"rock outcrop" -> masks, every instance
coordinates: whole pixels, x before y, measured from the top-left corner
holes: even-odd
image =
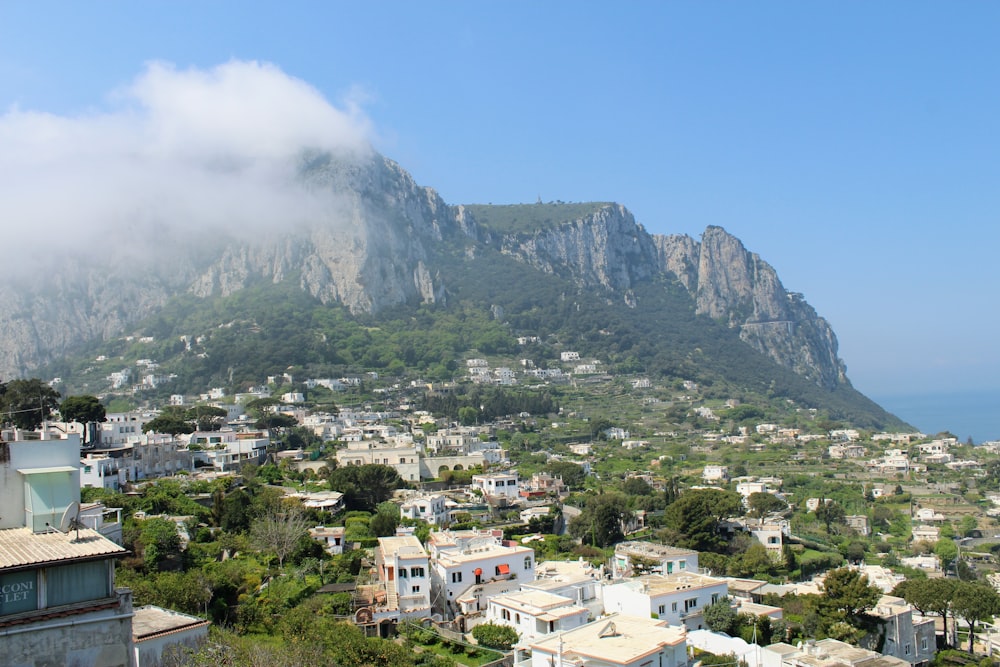
[[[837,341],[829,325],[799,296],[785,291],[772,267],[720,227],[708,227],[700,242],[686,236],[649,235],[621,204],[598,205],[592,213],[529,232],[503,233],[480,224],[463,206],[448,207],[432,189],[417,185],[399,165],[378,155],[365,162],[341,160],[322,153],[304,159],[300,175],[307,192],[321,194],[329,204],[316,218],[259,234],[222,239],[197,249],[160,246],[155,262],[123,262],[92,264],[80,259],[30,281],[6,281],[0,288],[0,378],[22,375],[90,340],[120,335],[136,322],[156,312],[171,296],[185,291],[200,297],[227,296],[261,281],[297,281],[302,289],[325,304],[340,303],[356,313],[373,313],[402,303],[441,302],[447,293],[447,279],[440,261],[443,252],[459,253],[472,262],[478,253],[497,250],[533,268],[573,281],[579,288],[601,290],[637,309],[643,305],[634,295],[635,285],[663,278],[679,282],[691,296],[698,312],[739,330],[743,341],[781,364],[829,389],[847,381],[843,364],[837,357]]]

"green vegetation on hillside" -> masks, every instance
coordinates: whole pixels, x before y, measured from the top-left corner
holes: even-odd
[[[562,223],[584,218],[611,204],[607,202],[565,203],[557,202],[548,203],[500,205],[468,205],[464,207],[478,223],[492,230],[503,233],[531,233],[553,227]]]

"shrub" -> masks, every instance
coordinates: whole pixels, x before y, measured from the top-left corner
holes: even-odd
[[[518,639],[518,633],[511,627],[489,623],[476,625],[472,632],[473,636],[480,645],[491,648],[508,651]]]

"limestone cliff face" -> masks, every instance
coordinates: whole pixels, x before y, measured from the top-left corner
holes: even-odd
[[[620,294],[631,307],[637,307],[629,290],[637,283],[665,273],[674,276],[695,299],[696,311],[740,330],[741,339],[776,362],[830,389],[847,381],[845,367],[837,355],[838,344],[830,325],[798,294],[786,292],[773,268],[720,227],[708,227],[699,242],[685,235],[660,236],[647,234],[623,206],[607,205],[594,214],[531,234],[510,234],[499,240],[503,251],[540,270],[570,277],[582,288],[600,287]]]
[[[57,271],[45,272],[30,281],[0,281],[0,380],[24,375],[86,341],[122,335],[134,323],[154,313],[172,296],[187,291],[201,297],[229,295],[260,280],[278,282],[294,277],[306,291],[325,303],[342,303],[355,312],[372,312],[405,302],[436,302],[444,298],[446,288],[433,259],[435,246],[452,233],[464,237],[467,230],[432,189],[418,186],[410,175],[393,162],[377,155],[364,162],[339,160],[329,155],[316,155],[304,162],[300,176],[308,189],[323,196],[328,205],[317,218],[285,229],[225,238],[214,247],[182,248],[159,243],[143,260],[134,256],[100,261],[83,258],[65,260]]]
[[[359,166],[322,157],[310,164],[303,175],[309,186],[332,194],[334,198],[326,217],[288,233],[271,236],[263,241],[229,245],[218,260],[194,279],[191,289],[197,296],[228,295],[259,279],[279,282],[295,276],[304,290],[324,303],[341,303],[355,312],[375,312],[383,308],[416,299],[425,302],[434,302],[444,297],[443,280],[429,268],[434,246],[447,234],[463,232],[448,207],[433,190],[417,186],[410,175],[393,162],[382,158]]]
[[[720,227],[708,227],[700,242],[686,236],[652,236],[619,204],[596,205],[592,213],[527,232],[501,233],[480,224],[463,206],[448,207],[433,190],[419,186],[396,163],[376,155],[360,161],[319,154],[304,157],[299,177],[307,190],[325,204],[313,217],[289,223],[287,227],[219,238],[213,246],[203,239],[198,246],[155,242],[156,253],[96,265],[83,259],[65,262],[58,271],[43,272],[31,282],[0,281],[0,379],[29,374],[31,370],[90,340],[118,336],[162,306],[173,295],[186,292],[202,297],[229,295],[259,282],[296,280],[302,289],[322,302],[342,304],[355,313],[373,313],[401,303],[442,302],[448,290],[440,268],[442,253],[464,251],[467,260],[496,249],[536,269],[571,281],[580,288],[598,290],[635,308],[644,307],[633,291],[636,285],[662,278],[675,279],[689,292],[698,312],[740,329],[742,340],[774,360],[828,388],[846,382],[843,363],[837,358],[837,341],[828,324],[799,295],[786,293],[773,269]]]
[[[644,229],[636,223],[631,213],[619,205],[606,205],[592,215],[534,233],[505,235],[500,241],[501,251],[545,272],[571,275],[578,284],[584,287],[600,287],[617,291],[629,290],[636,282],[651,279],[658,270],[656,250]]]
[[[748,252],[740,241],[719,227],[707,227],[700,243],[684,235],[654,237],[662,266],[678,277],[695,299],[697,312],[739,328],[741,339],[779,363],[827,388],[847,382],[845,365],[837,356],[838,344],[832,329],[799,294],[786,292],[774,269],[756,254]]]

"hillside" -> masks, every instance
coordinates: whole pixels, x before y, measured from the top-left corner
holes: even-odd
[[[328,210],[312,219],[256,235],[197,240],[189,253],[182,241],[163,245],[154,268],[134,276],[117,264],[109,268],[77,261],[69,272],[0,291],[0,372],[7,377],[37,372],[61,378],[67,390],[106,393],[113,372],[125,391],[137,386],[150,395],[203,392],[209,385],[238,389],[293,366],[315,377],[373,370],[409,379],[451,380],[472,355],[493,355],[514,366],[530,355],[543,365],[567,349],[598,361],[611,373],[644,373],[659,379],[725,384],[729,389],[825,409],[861,425],[877,427],[899,422],[850,387],[831,327],[799,295],[786,292],[772,267],[719,227],[708,227],[701,238],[649,235],[623,205],[610,203],[447,206],[433,190],[418,185],[397,164],[380,157],[358,165],[327,154],[309,154],[302,162],[301,179],[308,192],[329,197]],[[540,341],[534,348],[521,349],[517,337]]]

